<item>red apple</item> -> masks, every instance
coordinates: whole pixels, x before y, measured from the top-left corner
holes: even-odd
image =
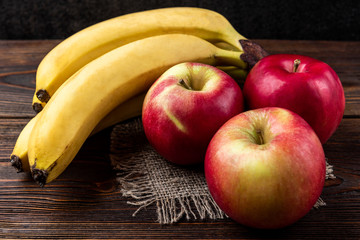
[[[249,109],[253,109],[265,107],[282,107],[293,111],[305,119],[311,126],[317,134],[323,144],[325,143],[336,130],[342,119],[345,107],[345,100],[343,87],[335,71],[327,64],[323,62],[307,56],[288,54],[278,54],[265,57],[258,62],[251,70],[246,79],[243,90],[245,101]]]
[[[272,107],[246,111],[232,118],[219,129],[212,139],[208,147],[205,160],[205,174],[209,190],[218,206],[232,219],[244,225],[256,228],[271,229],[284,227],[293,223],[308,213],[319,197],[322,191],[325,179],[325,158],[322,145],[314,131],[305,120],[298,115],[286,109]]]
[[[207,146],[214,134],[222,124],[235,115],[243,111],[243,96],[240,88],[233,79],[222,71],[212,66],[198,63],[182,63],[172,67],[161,76],[151,87],[145,97],[142,114],[142,120],[146,136],[150,143],[160,155],[171,162],[183,165],[200,163],[204,161],[205,154]]]

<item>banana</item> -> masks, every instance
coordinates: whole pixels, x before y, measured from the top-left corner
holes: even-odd
[[[111,112],[96,126],[91,135],[95,134],[108,127],[116,124],[120,122],[131,118],[137,116],[141,115],[141,111],[143,100],[145,96],[145,92],[133,98],[122,104],[117,107]],[[32,129],[34,125],[36,120],[40,116],[34,116],[26,125],[19,135],[10,158],[11,163],[14,168],[19,172],[29,172],[30,168],[28,158],[28,140]],[[218,68],[222,70],[228,74],[237,81],[246,79],[247,71],[233,66],[218,66]],[[37,114],[45,107],[45,103],[38,100],[34,94],[33,104],[34,110]]]
[[[30,171],[30,168],[28,160],[28,140],[31,132],[36,122],[39,117],[39,114],[34,117],[28,122],[20,133],[14,147],[11,155],[10,158],[11,165],[19,172],[25,171],[26,172]]]
[[[91,135],[93,135],[101,131],[102,130],[121,122],[141,115],[142,111],[142,107],[146,92],[144,92],[126,101],[118,106],[114,109],[102,119],[92,131]]]
[[[248,69],[243,69],[233,66],[218,66],[216,67],[225,72],[230,76],[242,87],[243,83],[244,82],[246,78],[248,73]],[[216,47],[221,48],[226,50],[239,51],[237,48],[230,44],[225,42],[215,42],[217,43],[213,43]]]
[[[237,67],[233,66],[217,66],[217,68],[223,71],[233,78],[237,83],[244,82],[247,76],[248,72],[247,70],[241,69]]]
[[[106,116],[92,131],[91,135],[93,135],[108,127],[137,116],[141,115],[143,101],[146,93],[142,93],[119,105]],[[10,161],[13,167],[19,172],[30,172],[30,169],[28,157],[28,143],[30,136],[30,134],[38,118],[40,118],[41,113],[39,113],[27,123],[19,135],[14,147],[13,151],[10,157]]]
[[[173,8],[163,8],[128,14],[107,20],[91,26],[82,30],[71,36],[63,41],[47,54],[41,62],[37,70],[36,81],[36,89],[35,94],[41,102],[47,102],[61,84],[82,67],[91,61],[111,50],[134,41],[153,36],[171,33],[179,33],[188,34],[200,37],[211,42],[225,42],[241,51],[242,47],[239,40],[246,40],[246,38],[238,33],[232,26],[225,17],[218,13],[207,9],[186,7],[175,7]]]
[[[61,174],[70,163],[77,153],[86,139],[100,120],[119,104],[140,93],[147,91],[154,81],[166,70],[176,64],[189,61],[215,65],[230,65],[245,68],[247,64],[240,59],[242,52],[223,50],[200,38],[191,35],[177,34],[166,34],[135,41],[113,50],[90,62],[80,71],[70,77],[56,92],[43,110],[30,135],[28,146],[29,163],[34,180],[42,186],[51,181]]]
[[[239,51],[243,51],[244,50],[239,50],[238,47],[232,45],[226,42],[214,42],[216,43],[212,43],[219,48],[221,48],[227,50]]]

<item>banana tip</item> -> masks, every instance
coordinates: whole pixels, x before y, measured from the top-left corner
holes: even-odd
[[[39,184],[41,188],[42,187],[45,185],[48,175],[48,172],[46,170],[36,169],[38,168],[33,168],[32,171],[32,176],[35,182]]]
[[[50,96],[48,92],[45,89],[41,89],[37,91],[36,94],[37,98],[42,102],[48,102],[50,98]]]
[[[41,104],[39,103],[33,103],[32,108],[33,106],[33,110],[37,113],[41,112],[43,108]]]
[[[22,164],[21,160],[20,160],[19,156],[15,155],[11,155],[10,159],[11,165],[18,171],[16,172],[21,172],[23,171]]]

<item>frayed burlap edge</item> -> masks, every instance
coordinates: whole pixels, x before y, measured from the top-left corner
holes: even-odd
[[[326,174],[325,178],[326,180],[331,179],[335,179],[336,177],[333,172],[333,166],[328,163],[328,159],[326,159]],[[316,203],[315,203],[313,208],[317,209],[322,206],[326,206],[326,202],[320,197],[319,198]]]
[[[126,161],[116,161],[113,155],[112,159],[115,161],[114,165],[116,170],[121,170],[117,174],[117,180],[121,187],[120,191],[124,197],[129,197],[133,199],[132,201],[127,201],[128,204],[138,206],[137,210],[133,214],[134,217],[140,211],[150,205],[156,204],[157,220],[160,224],[170,224],[178,222],[181,218],[185,217],[188,220],[195,219],[223,219],[228,217],[218,206],[213,199],[210,194],[198,195],[184,197],[168,198],[159,198],[154,191],[148,173],[140,168],[142,165],[140,158],[131,158]],[[333,173],[333,166],[326,162],[326,179],[336,179],[335,175]],[[325,201],[320,197],[314,205],[314,209],[318,209],[326,205]]]
[[[138,138],[134,143],[133,150],[131,144],[125,146],[126,158],[123,154],[120,159],[116,152],[119,148],[122,153],[124,145],[112,144],[112,148],[117,150],[110,155],[111,162],[116,172],[117,181],[120,186],[120,191],[123,196],[131,198],[127,203],[138,207],[133,214],[134,217],[138,212],[151,205],[156,204],[157,220],[160,224],[170,224],[175,223],[184,217],[188,220],[195,219],[220,219],[227,218],[227,215],[220,209],[211,196],[207,188],[201,194],[192,194],[188,196],[166,197],[158,195],[154,189],[150,174],[144,164],[144,159],[149,157],[149,152],[155,152],[149,145],[137,144]],[[333,166],[328,163],[326,158],[326,179],[335,179],[336,177],[333,172]],[[314,205],[313,209],[318,209],[326,204],[324,200],[320,197]],[[176,184],[179,179],[174,178],[168,180],[165,184]],[[136,131],[142,131],[138,124],[141,124],[141,121],[135,123]],[[132,152],[137,152],[136,156],[131,155]]]
[[[195,219],[222,219],[226,217],[223,211],[218,206],[208,192],[201,194],[196,194],[189,196],[178,196],[174,198],[170,197],[159,197],[154,190],[150,176],[143,168],[144,166],[143,159],[138,157],[125,160],[117,161],[114,155],[111,158],[117,172],[117,181],[121,186],[120,191],[123,196],[132,198],[132,200],[126,202],[131,205],[138,206],[137,210],[133,213],[133,217],[140,211],[150,205],[156,204],[157,220],[160,224],[170,224],[175,223],[184,217],[188,220]],[[168,179],[176,183],[180,179]]]

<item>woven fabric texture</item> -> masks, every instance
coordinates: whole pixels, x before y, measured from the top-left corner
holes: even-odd
[[[182,167],[171,163],[162,158],[150,145],[147,140],[142,127],[142,123],[140,118],[136,118],[129,121],[116,125],[111,134],[111,152],[110,157],[112,165],[117,175],[117,179],[122,195],[129,198],[128,204],[139,206],[133,215],[150,205],[155,204],[156,208],[157,219],[160,224],[169,224],[177,222],[182,219],[221,219],[227,217],[217,205],[212,198],[208,190],[203,169],[203,166]],[[332,172],[332,166],[328,165],[326,178],[335,178]],[[326,205],[324,201],[320,198],[314,206],[316,208]]]

